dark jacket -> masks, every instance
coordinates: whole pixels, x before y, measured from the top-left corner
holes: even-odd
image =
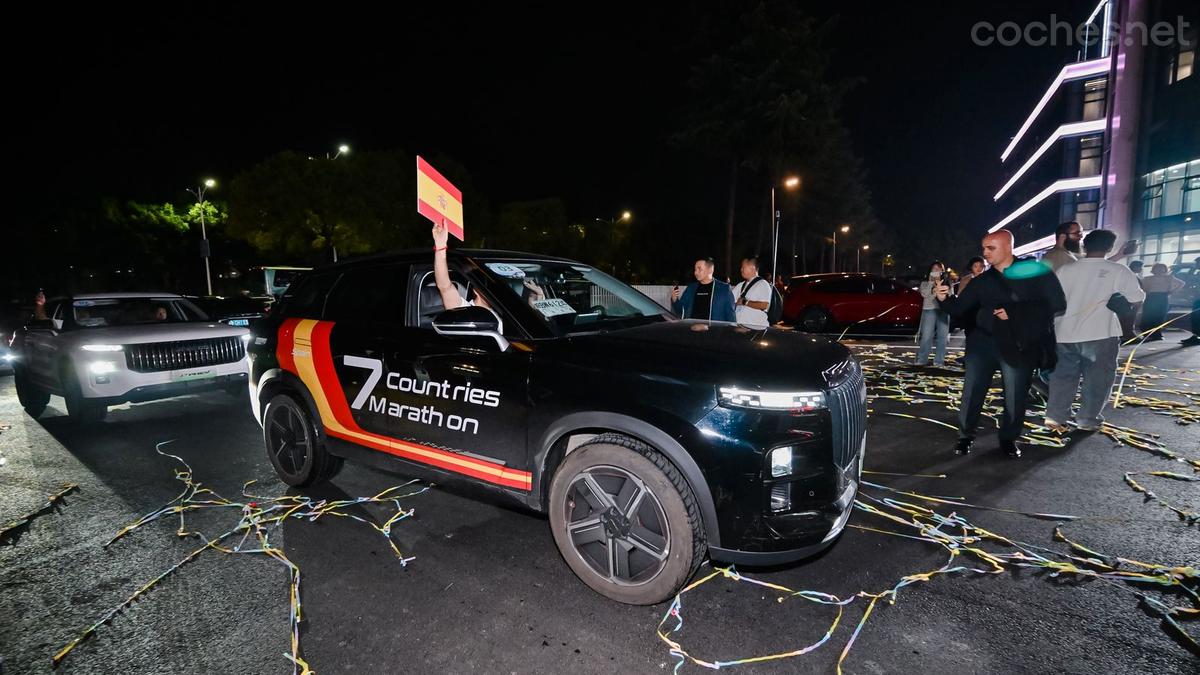
[[[713,283],[712,309],[710,320],[717,321],[736,322],[736,317],[734,299],[731,286],[727,283],[714,278]],[[686,287],[679,300],[672,303],[672,311],[682,318],[691,318],[692,304],[700,282],[692,282]]]
[[[967,335],[967,349],[980,340],[993,340],[1007,363],[1037,366],[1047,352],[1054,350],[1053,318],[1066,311],[1066,298],[1058,279],[1048,266],[1035,260],[1018,260],[1002,273],[992,267],[973,280],[958,297],[949,297],[940,303],[942,308],[959,317],[974,317],[975,326]],[[994,316],[993,310],[1004,308],[1010,319],[1003,321]]]

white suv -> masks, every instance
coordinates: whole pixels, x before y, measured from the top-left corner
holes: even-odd
[[[104,418],[108,406],[130,401],[148,401],[211,389],[223,389],[237,395],[248,388],[247,329],[211,321],[192,303],[178,295],[138,293],[79,294],[46,302],[46,319],[31,319],[13,337],[15,383],[20,403],[34,418],[41,414],[53,393],[65,398],[69,416],[77,422],[95,422]]]

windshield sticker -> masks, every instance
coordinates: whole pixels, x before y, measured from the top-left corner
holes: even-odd
[[[509,264],[490,262],[485,264],[491,271],[504,278],[517,279],[523,279],[525,276],[525,272],[519,268]]]
[[[575,310],[567,303],[560,299],[545,299],[541,300],[532,301],[531,305],[546,317],[551,317],[568,314],[576,314]]]
[[[90,307],[95,305],[95,302],[90,300],[77,300],[73,302],[73,307]]]

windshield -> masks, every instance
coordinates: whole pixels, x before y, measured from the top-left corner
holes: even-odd
[[[527,261],[522,260],[506,261],[484,261],[484,266],[525,303],[534,309],[538,317],[560,333],[590,332],[625,327],[669,318],[667,310],[629,286],[604,273],[585,265],[563,262]]]
[[[99,299],[73,300],[71,308],[75,325],[81,328],[118,326],[159,323],[179,323],[197,321],[206,321],[207,317],[197,308],[185,300],[174,298],[107,298]]]

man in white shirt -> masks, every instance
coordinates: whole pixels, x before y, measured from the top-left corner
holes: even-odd
[[[1081,404],[1076,419],[1079,429],[1087,431],[1098,430],[1103,420],[1101,413],[1108,400],[1115,377],[1121,328],[1118,316],[1106,306],[1113,294],[1120,294],[1130,303],[1141,302],[1146,296],[1133,273],[1126,266],[1104,259],[1116,241],[1116,234],[1109,230],[1092,230],[1083,242],[1087,256],[1060,268],[1057,273],[1067,299],[1067,312],[1054,320],[1057,348],[1057,364],[1050,376],[1045,424],[1055,431],[1064,432],[1082,378]]]
[[[772,288],[770,282],[759,276],[757,257],[746,257],[741,262],[741,274],[743,281],[733,287],[737,323],[748,327],[765,329],[770,326],[767,311],[770,307]]]

